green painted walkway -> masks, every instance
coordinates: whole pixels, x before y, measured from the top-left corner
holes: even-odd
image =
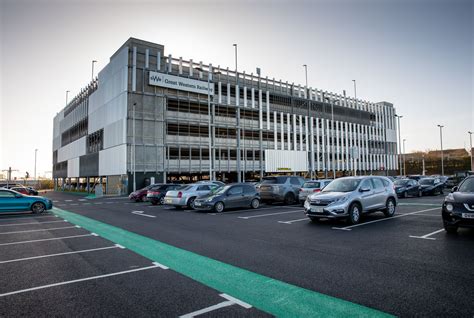
[[[237,298],[261,310],[279,317],[392,317],[382,312],[366,307],[296,286],[206,257],[161,242],[150,238],[61,209],[53,208],[52,212],[56,215],[99,235],[104,238],[121,245],[153,261],[158,262],[181,274],[212,288]]]

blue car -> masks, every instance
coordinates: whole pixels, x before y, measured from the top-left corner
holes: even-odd
[[[31,211],[36,214],[42,213],[53,208],[52,201],[46,198],[38,196],[28,196],[12,190],[0,188],[0,213],[11,212],[27,211]]]

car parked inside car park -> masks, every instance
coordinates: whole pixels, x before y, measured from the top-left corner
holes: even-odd
[[[303,185],[299,192],[298,198],[300,203],[303,205],[308,195],[319,192],[328,184],[333,180],[331,179],[322,179],[320,180],[314,180],[306,181]]]
[[[42,213],[48,210],[52,209],[53,205],[52,201],[46,198],[38,196],[30,196],[22,194],[13,190],[1,188],[0,191],[0,213],[5,212],[13,212],[26,211],[30,210],[34,213]]]
[[[12,187],[9,189],[20,193],[26,195],[30,195],[30,190],[27,188],[22,186],[20,187]]]
[[[393,183],[385,177],[367,176],[359,177],[344,177],[334,180],[324,188],[321,192],[310,195],[305,202],[304,207],[305,213],[313,222],[317,222],[322,218],[337,219],[344,218],[351,224],[357,224],[363,214],[379,211],[383,211],[386,217],[390,217],[395,214],[397,203],[397,196],[393,187]]]
[[[182,186],[183,185],[173,184],[154,184],[149,190],[148,188],[147,194],[146,196],[148,201],[149,201],[154,205],[160,204],[162,205],[164,204],[164,200],[166,193],[170,190],[174,190]]]
[[[154,186],[154,184],[153,184],[151,185],[150,185],[130,193],[129,198],[132,201],[139,202],[144,201],[145,198],[146,200],[147,192],[150,188]]]
[[[257,209],[260,204],[260,195],[253,185],[246,183],[238,183],[226,185],[207,195],[198,197],[194,202],[194,209],[199,210],[203,210],[214,211],[218,213],[222,212],[226,209],[235,208],[241,208],[241,207]]]
[[[173,206],[176,208],[186,207],[190,208],[194,208],[194,202],[197,197],[206,195],[215,190],[221,187],[213,183],[196,183],[182,186],[173,190],[167,191],[164,200],[164,204]]]
[[[395,180],[394,184],[395,188],[395,191],[398,197],[401,197],[406,198],[409,196],[414,196],[421,197],[422,195],[422,191],[421,191],[419,183],[415,180],[411,179],[397,179],[399,180]]]
[[[470,176],[463,180],[458,187],[454,187],[451,193],[445,197],[442,207],[442,216],[444,228],[448,233],[456,233],[459,227],[467,227],[474,228],[474,176]]]
[[[296,203],[298,199],[299,191],[304,183],[305,182],[304,178],[295,176],[273,176],[271,177],[264,177],[259,185],[257,189],[260,194],[262,202],[283,202],[288,205]]]
[[[420,179],[419,183],[420,185],[420,189],[422,193],[422,195],[436,195],[443,194],[443,191],[444,185],[439,178],[431,178],[430,177],[426,178]]]

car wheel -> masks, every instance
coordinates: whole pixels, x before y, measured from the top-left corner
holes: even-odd
[[[386,203],[386,208],[384,209],[384,213],[386,217],[392,217],[395,213],[396,208],[395,201],[391,198],[389,198]]]
[[[43,213],[46,209],[46,207],[44,203],[40,202],[35,202],[31,207],[32,212],[36,214],[38,214]]]
[[[408,194],[406,190],[403,194],[403,198],[407,198],[408,196]]]
[[[295,198],[294,194],[290,192],[291,193],[287,193],[284,198],[284,203],[285,205],[289,205],[294,204],[295,200]]]
[[[194,209],[194,202],[196,198],[195,197],[191,197],[188,201],[187,206],[189,207],[187,208]]]
[[[219,213],[223,212],[224,208],[224,204],[221,202],[217,202],[214,206],[214,211],[218,213]]]
[[[256,209],[259,207],[260,203],[260,201],[259,200],[255,198],[255,200],[254,198],[251,202],[251,208]]]
[[[447,233],[452,234],[456,234],[458,229],[458,227],[456,226],[450,225],[446,225],[448,224],[444,223],[444,228]]]
[[[151,200],[152,205],[156,205],[159,203],[155,200]]]
[[[139,198],[137,198],[136,197],[135,202],[138,202],[136,203],[143,201]]]
[[[357,224],[359,223],[362,212],[361,206],[359,204],[355,203],[353,203],[349,208],[349,213],[348,222],[353,225]]]
[[[159,201],[160,205],[164,205],[165,203],[164,197],[161,197]]]
[[[440,189],[439,192],[440,195],[443,195],[444,193],[443,189]]]

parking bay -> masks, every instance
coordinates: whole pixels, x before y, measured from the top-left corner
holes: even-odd
[[[472,313],[472,291],[467,287],[473,284],[470,262],[473,258],[472,248],[473,236],[472,231],[463,230],[456,236],[447,236],[443,231],[432,236],[437,240],[418,239],[409,236],[423,236],[442,228],[441,219],[435,205],[439,206],[440,198],[428,198],[401,200],[398,212],[401,217],[386,220],[381,213],[367,216],[364,224],[348,231],[332,229],[347,226],[342,222],[324,222],[316,224],[303,220],[290,223],[281,223],[305,218],[300,207],[268,206],[258,210],[230,211],[223,214],[199,213],[185,210],[181,211],[160,207],[149,208],[147,203],[128,204],[124,201],[90,207],[82,206],[71,206],[67,209],[185,249],[296,285],[398,315],[436,315],[448,308],[453,315],[464,315]],[[142,210],[156,218],[149,218],[132,214],[132,210]],[[443,300],[457,295],[456,303],[448,304]]]

